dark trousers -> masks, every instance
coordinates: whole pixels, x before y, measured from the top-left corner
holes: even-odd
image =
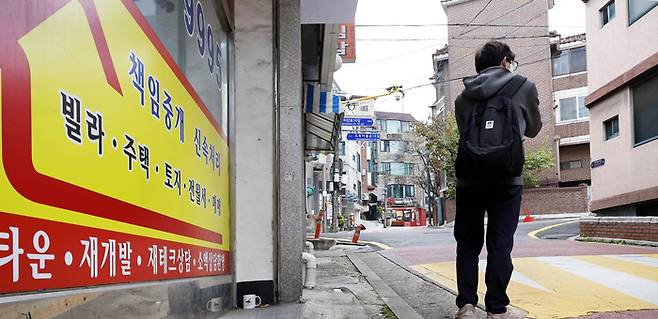
[[[486,235],[487,257],[487,263],[485,275],[486,290],[485,301],[486,311],[493,313],[504,313],[510,301],[506,292],[513,270],[511,257],[514,235],[517,227],[521,202],[522,186],[502,185],[495,186],[479,186],[458,188],[456,200],[456,217],[454,229],[454,233],[457,243],[457,260],[456,265],[458,292],[456,303],[460,308],[467,304],[477,305],[478,265],[479,257],[484,241],[484,216],[486,210],[488,217],[488,222]]]

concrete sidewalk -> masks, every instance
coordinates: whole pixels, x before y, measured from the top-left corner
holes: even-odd
[[[347,246],[340,245],[328,250],[316,250],[314,254],[318,260],[317,285],[314,289],[304,289],[301,303],[277,305],[249,310],[240,309],[231,311],[220,318],[225,319],[295,318],[353,318],[358,319],[381,318],[391,319],[395,317],[368,281],[353,264],[347,256],[348,253],[372,251],[371,247]]]

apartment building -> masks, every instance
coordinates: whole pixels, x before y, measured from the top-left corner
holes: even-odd
[[[584,101],[589,111],[592,178],[592,196],[591,211],[607,215],[658,216],[658,124],[658,48],[656,33],[658,22],[658,1],[619,0],[613,1],[596,0],[584,1],[586,8],[587,55],[589,93]]]

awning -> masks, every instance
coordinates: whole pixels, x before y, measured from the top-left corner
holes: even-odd
[[[323,87],[316,82],[311,82],[305,84],[304,95],[305,93],[304,101],[306,132],[306,151],[325,151],[332,152],[336,149],[340,135],[340,126],[343,116],[340,98],[332,93],[321,89]]]
[[[306,151],[327,151],[332,152],[336,149],[338,141],[340,138],[340,124],[342,120],[342,113],[336,113],[325,114],[321,113],[305,113],[306,137]]]
[[[344,111],[339,96],[321,89],[321,85],[314,83],[307,83],[305,87],[305,112],[310,113],[341,113]]]

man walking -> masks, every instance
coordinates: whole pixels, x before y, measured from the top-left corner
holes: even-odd
[[[478,74],[464,79],[465,90],[455,100],[455,112],[460,134],[459,151],[456,164],[457,185],[456,212],[454,235],[457,241],[457,273],[458,293],[456,304],[460,308],[455,318],[475,318],[474,307],[478,302],[477,288],[479,255],[484,244],[484,216],[486,210],[488,218],[486,237],[487,257],[485,280],[487,288],[485,299],[487,318],[511,318],[515,316],[506,310],[510,302],[506,292],[513,269],[511,253],[519,216],[523,186],[522,170],[524,158],[522,141],[523,135],[534,138],[539,132],[542,125],[540,116],[538,94],[534,83],[514,73],[518,65],[515,59],[515,55],[507,44],[497,41],[489,41],[476,53],[475,64]]]

